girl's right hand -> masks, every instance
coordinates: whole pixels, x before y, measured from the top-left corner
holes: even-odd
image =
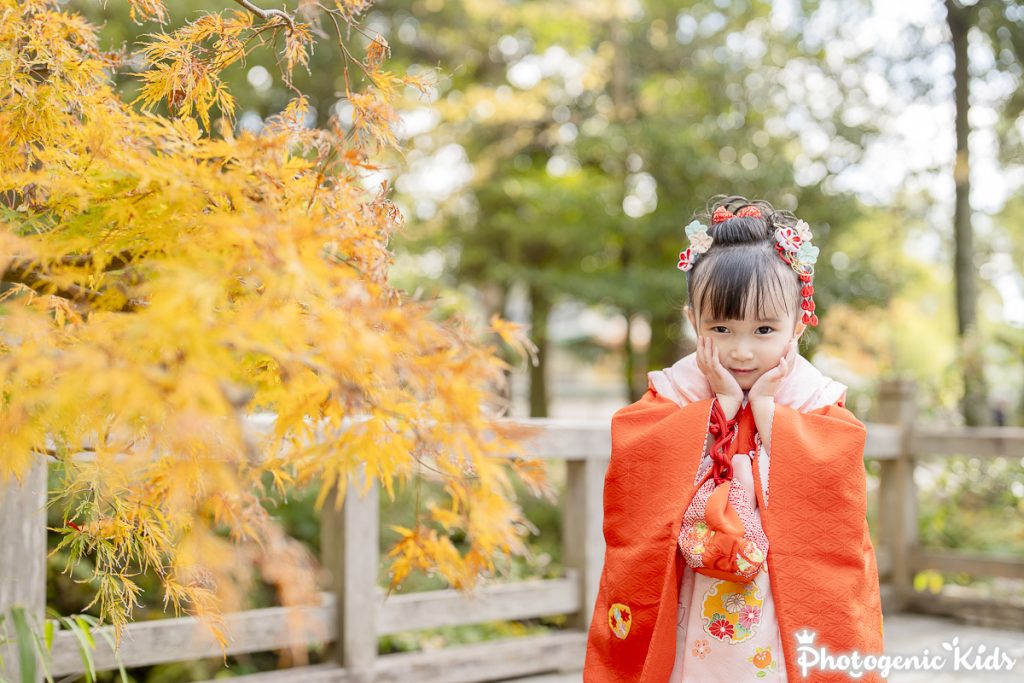
[[[743,391],[736,379],[724,366],[720,361],[717,350],[709,337],[699,336],[696,354],[696,358],[698,367],[708,379],[712,389],[723,404],[724,409],[726,403],[734,404],[737,411],[743,399]],[[732,415],[727,414],[733,410],[726,410],[727,417],[731,420]]]

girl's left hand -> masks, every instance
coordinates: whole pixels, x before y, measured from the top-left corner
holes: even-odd
[[[761,398],[773,399],[781,386],[782,382],[792,371],[796,364],[797,346],[797,339],[791,339],[777,366],[760,376],[750,389],[748,393],[748,401],[752,402],[756,399]]]

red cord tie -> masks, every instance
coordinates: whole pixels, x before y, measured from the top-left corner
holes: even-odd
[[[726,453],[726,449],[735,439],[738,432],[739,415],[728,421],[716,396],[712,404],[711,421],[709,425],[709,430],[716,438],[711,447],[712,471],[716,487],[725,481],[731,480],[733,474],[731,464],[731,459]]]

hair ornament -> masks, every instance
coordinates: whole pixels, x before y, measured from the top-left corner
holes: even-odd
[[[712,223],[717,224],[723,222],[728,219],[734,217],[734,214],[727,209],[723,206],[715,209],[712,216]]]
[[[763,218],[762,214],[759,208],[751,204],[740,209],[734,214],[723,206],[716,208],[712,216],[712,223],[717,224],[734,217],[748,217]]]
[[[801,288],[801,306],[802,312],[801,321],[807,325],[816,326],[818,322],[813,299],[814,288],[812,282],[815,264],[819,253],[819,248],[811,244],[812,234],[809,226],[804,220],[798,220],[794,227],[778,227],[774,232],[775,248],[781,258],[797,272],[803,284]]]
[[[685,227],[685,232],[690,242],[690,246],[680,253],[677,268],[684,271],[690,270],[698,258],[710,248],[713,242],[713,238],[707,233],[708,227],[697,220],[694,220]]]

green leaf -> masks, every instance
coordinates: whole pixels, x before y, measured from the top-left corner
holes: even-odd
[[[34,637],[29,626],[24,608],[15,605],[11,610],[11,616],[14,627],[18,651],[20,676],[22,683],[36,683],[37,675],[37,662],[32,642]]]
[[[74,620],[82,630],[85,637],[91,649],[95,649],[95,642],[91,632],[90,624],[84,619],[82,615],[74,616]]]
[[[95,678],[96,672],[92,652],[94,645],[92,637],[88,630],[88,624],[83,627],[78,623],[85,623],[84,620],[80,621],[72,618],[62,617],[61,620],[75,636],[79,645],[79,651],[83,662],[86,668],[85,675],[86,683],[91,683]]]
[[[99,629],[99,633],[107,643],[114,655],[118,668],[121,677],[122,683],[128,683],[129,680],[125,669],[121,660],[113,637],[108,630]],[[90,615],[83,615],[79,618],[87,618],[89,623],[95,627],[99,625],[98,620]]]
[[[49,651],[46,647],[42,639],[33,633],[32,643],[38,655],[37,662],[41,665],[44,679],[49,683],[54,683],[50,670],[51,657]],[[45,621],[44,628],[45,630]]]
[[[52,651],[52,647],[54,635],[54,623],[51,619],[44,622],[44,640],[47,652]]]

